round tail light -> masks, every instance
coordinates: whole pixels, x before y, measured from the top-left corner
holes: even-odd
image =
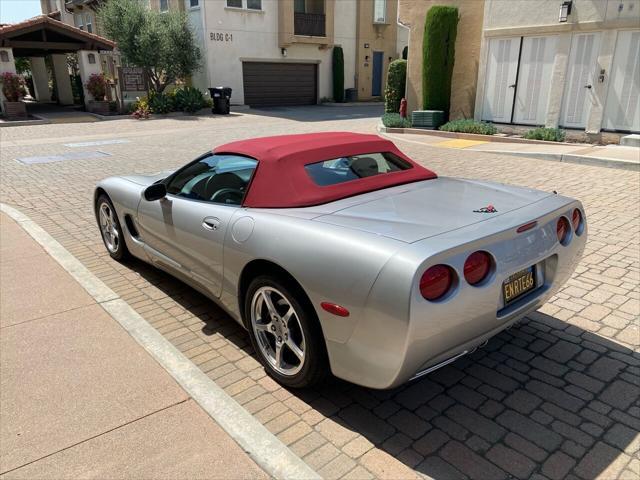
[[[569,236],[571,227],[570,228],[569,221],[564,217],[559,217],[557,224],[557,237],[559,242],[564,245],[566,244]]]
[[[491,265],[491,257],[487,252],[481,251],[476,251],[467,258],[464,265],[464,276],[467,282],[471,285],[477,285],[485,279],[489,273]]]
[[[580,210],[576,208],[573,212],[572,215],[572,224],[574,232],[578,233],[581,225],[582,219],[582,215]]]
[[[435,265],[425,271],[420,281],[420,290],[422,295],[426,300],[433,301],[443,297],[450,289],[453,283],[453,273],[451,268],[445,265]]]

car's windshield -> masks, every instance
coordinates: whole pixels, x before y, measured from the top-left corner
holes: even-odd
[[[307,173],[316,184],[320,186],[327,186],[360,179],[372,176],[386,174],[392,172],[410,169],[412,167],[409,163],[392,153],[388,152],[372,153],[349,156],[323,161],[306,165],[305,169]]]
[[[215,154],[208,154],[180,170],[167,179],[167,192],[171,194],[197,200],[236,205],[241,203],[252,175],[258,162],[253,159],[237,155]]]

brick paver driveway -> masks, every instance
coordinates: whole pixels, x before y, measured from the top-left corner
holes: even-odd
[[[638,382],[640,365],[638,320],[640,305],[639,240],[640,175],[635,172],[426,147],[415,143],[399,142],[401,148],[441,174],[494,180],[551,190],[582,199],[587,210],[590,240],[583,260],[572,280],[547,305],[512,329],[491,340],[485,348],[414,383],[392,391],[373,391],[335,380],[317,391],[287,391],[268,379],[254,357],[246,334],[211,302],[174,279],[137,261],[119,265],[105,254],[91,210],[92,189],[96,180],[109,175],[175,168],[220,142],[261,135],[328,130],[374,131],[378,109],[317,107],[209,118],[179,118],[140,122],[129,120],[77,125],[56,125],[1,129],[1,200],[20,209],[48,231],[287,445],[326,478],[408,478],[425,475],[439,479],[454,478],[638,478],[640,467],[639,453],[640,409]],[[73,153],[63,162],[26,165],[15,158]],[[111,142],[100,145],[68,146],[64,144],[92,141]],[[111,155],[97,157],[97,150]]]

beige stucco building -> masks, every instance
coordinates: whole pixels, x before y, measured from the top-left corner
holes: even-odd
[[[408,40],[408,32],[397,24],[397,0],[147,0],[149,7],[161,11],[176,9],[187,13],[203,55],[203,67],[191,77],[191,83],[203,91],[212,86],[230,86],[233,90],[232,103],[259,106],[275,106],[317,103],[333,96],[332,55],[334,46],[341,46],[344,56],[344,89],[357,89],[359,99],[364,100],[383,96],[389,62],[399,57]],[[43,12],[84,30],[99,31],[95,10],[97,0],[41,0]],[[105,72],[110,73],[111,63],[103,58]]]
[[[636,132],[640,130],[640,0],[502,0],[446,1],[400,0],[399,22],[410,27],[409,55],[407,93],[410,109],[421,108],[421,79],[422,40],[425,16],[428,9],[435,4],[456,5],[460,11],[451,99],[451,118],[473,118],[501,124],[559,127],[586,131],[590,134],[597,134],[602,130]]]
[[[473,118],[474,110],[482,33],[485,0],[399,0],[398,22],[409,30],[406,99],[407,97],[409,111],[422,109],[422,42],[427,11],[434,5],[450,5],[458,8],[460,17],[455,47],[455,60],[452,81],[451,108],[450,113],[451,118]]]

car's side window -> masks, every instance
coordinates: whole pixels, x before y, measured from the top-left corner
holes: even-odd
[[[257,164],[256,160],[244,156],[225,154],[209,154],[198,159],[177,172],[168,179],[167,190],[169,194],[197,200],[230,205],[240,205],[244,197],[249,183]]]

